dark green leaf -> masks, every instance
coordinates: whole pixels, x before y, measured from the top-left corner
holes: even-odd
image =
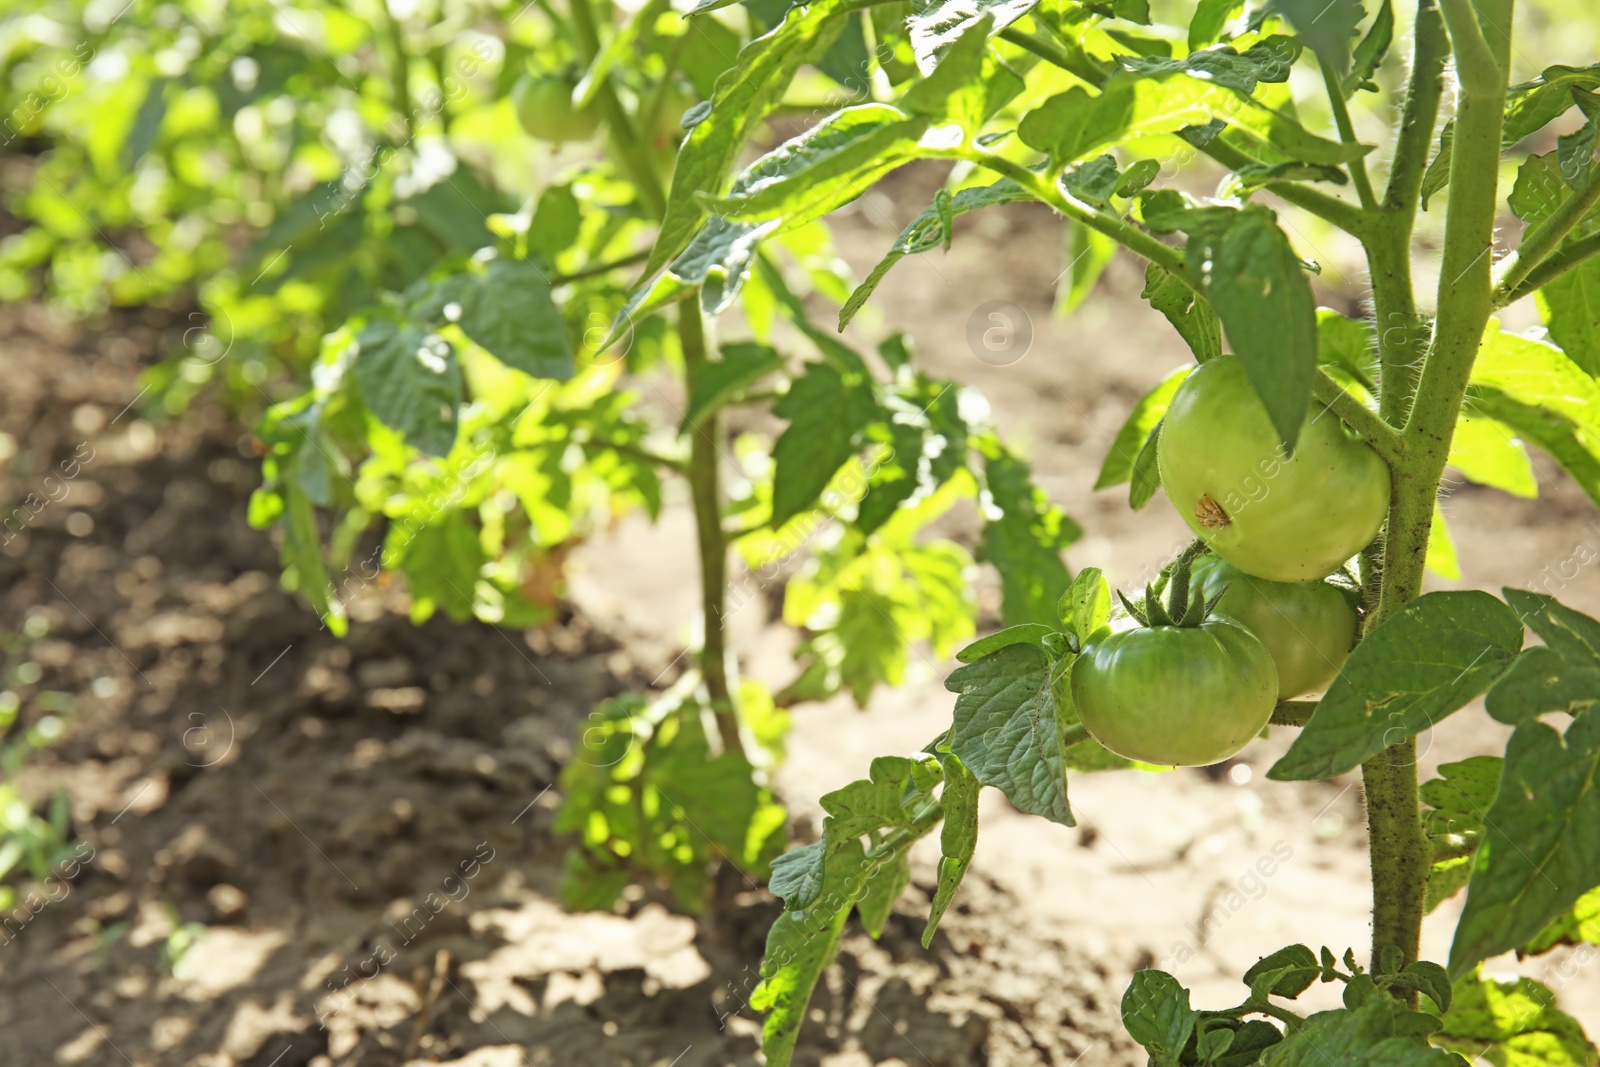
[[[399,561],[399,569],[405,573],[412,601],[412,618],[424,619],[441,607],[454,622],[472,618],[477,584],[487,557],[480,542],[479,531],[463,511],[451,511],[415,531],[410,538]]]
[[[1376,994],[1354,1007],[1312,1014],[1302,1027],[1286,1035],[1283,1041],[1266,1050],[1258,1062],[1262,1067],[1326,1067],[1330,1064],[1366,1067],[1465,1067],[1464,1062],[1451,1053],[1430,1046],[1425,1035],[1439,1028],[1434,1016],[1410,1011],[1395,998]]]
[[[538,378],[566,380],[574,373],[574,364],[560,310],[553,301],[549,284],[541,271],[532,262],[495,259],[484,275],[471,277],[460,294],[460,327],[470,338],[508,366]]]
[[[887,427],[893,453],[873,467],[865,493],[859,505],[855,524],[863,533],[872,534],[892,517],[897,509],[916,492],[919,486],[919,469],[926,439],[926,430],[920,425],[896,421]]]
[[[527,236],[528,250],[543,257],[547,262],[552,261],[556,255],[572,246],[578,238],[581,220],[578,199],[569,185],[552,186],[541,194],[529,225]]]
[[[1138,456],[1164,416],[1174,392],[1191,370],[1187,367],[1181,367],[1165,376],[1157,385],[1138,400],[1116,436],[1103,463],[1093,488],[1097,490],[1114,486],[1130,480]]]
[[[1384,749],[1433,726],[1481,693],[1506,670],[1522,645],[1522,623],[1513,610],[1486,592],[1468,590],[1427,593],[1388,618],[1356,646],[1307,725],[1284,755],[1267,773],[1274,780],[1315,780],[1343,774]]]
[[[1186,254],[1189,270],[1203,281],[1203,289],[1227,334],[1228,339],[1284,443],[1292,449],[1306,416],[1317,365],[1318,343],[1315,303],[1308,280],[1288,240],[1270,210],[1255,205],[1245,208],[1219,235],[1191,234]]]
[[[1524,944],[1568,908],[1586,891],[1600,884],[1600,715],[1586,713],[1573,720],[1565,735],[1535,719],[1519,723],[1508,745],[1500,789],[1485,818],[1485,831],[1468,887],[1468,895],[1451,949],[1450,970],[1459,977],[1479,961]]]
[[[1265,40],[1242,53],[1224,44],[1193,52],[1181,59],[1171,59],[1154,56],[1118,56],[1122,68],[1146,77],[1165,77],[1177,74],[1189,75],[1206,83],[1234,90],[1247,96],[1254,92],[1258,82],[1281,82],[1287,79],[1289,69],[1298,53],[1298,46],[1291,38],[1276,37]]]
[[[817,69],[847,90],[853,98],[870,94],[870,55],[864,32],[864,23],[860,11],[849,15],[839,35],[817,64]]]
[[[1396,984],[1416,989],[1430,997],[1441,1012],[1448,1012],[1452,1006],[1453,992],[1451,981],[1445,968],[1435,962],[1418,960],[1408,964],[1399,975],[1395,976]]]
[[[774,405],[772,412],[790,423],[773,446],[774,478],[772,525],[776,528],[814,505],[837,470],[857,452],[862,430],[882,414],[868,381],[848,381],[828,363],[810,363],[785,396]]]
[[[400,326],[389,320],[379,320],[366,327],[358,337],[359,350],[355,364],[356,381],[364,404],[380,421],[403,434],[411,445],[428,454],[443,456],[452,449],[456,435],[456,413],[462,397],[462,378],[453,348],[441,338],[412,325]]]
[[[1110,155],[1102,155],[1090,161],[1068,169],[1062,176],[1061,184],[1070,195],[1083,202],[1101,208],[1107,207],[1121,179],[1115,158]]]
[[[1527,946],[1528,954],[1538,954],[1562,944],[1600,944],[1600,886],[1587,892],[1569,909],[1546,926]]]
[[[1145,284],[1141,296],[1168,319],[1190,347],[1198,362],[1202,363],[1221,354],[1222,348],[1220,324],[1210,306],[1184,281],[1155,263],[1150,263],[1146,269]]]
[[[1137,455],[1130,474],[1129,504],[1132,510],[1138,511],[1144,507],[1160,487],[1160,478],[1158,460],[1158,448],[1162,424],[1159,420]]]
[[[1544,647],[1527,648],[1491,691],[1486,702],[1491,715],[1503,722],[1513,723],[1554,710],[1576,715],[1600,702],[1600,622],[1564,606],[1551,597],[1507,587],[1503,591],[1508,602],[1526,624],[1544,640]]]
[[[1147,969],[1135,973],[1121,1001],[1121,1019],[1130,1036],[1149,1052],[1151,1067],[1179,1067],[1181,1054],[1193,1033],[1200,1014],[1190,1007],[1190,993],[1174,977],[1163,971]]]
[[[978,799],[981,784],[964,766],[958,756],[952,753],[944,758],[945,784],[941,799],[944,821],[941,833],[941,858],[938,866],[936,891],[922,938],[924,949],[930,944],[940,922],[962,881],[975,852],[978,830]]]
[[[720,359],[707,362],[702,368],[689,396],[688,408],[680,427],[680,432],[687,432],[688,428],[739,395],[767,375],[784,368],[784,357],[769,346],[751,342],[734,342],[721,346]]]
[[[1291,999],[1298,997],[1318,979],[1322,969],[1316,954],[1306,946],[1297,944],[1288,946],[1259,959],[1243,975],[1243,982],[1252,989],[1252,994],[1262,996],[1270,995]]]
[[[1109,620],[1111,604],[1109,586],[1099,568],[1089,567],[1080,571],[1058,604],[1057,613],[1064,626],[1079,639],[1080,646],[1086,645]]]
[[[862,895],[858,903],[859,914],[864,929],[875,939],[880,936],[896,902],[911,879],[908,850],[900,849],[867,868]]]
[[[999,788],[1018,809],[1069,826],[1075,824],[1067,801],[1067,787],[1048,657],[1037,645],[1021,644],[1006,647],[951,672],[944,685],[957,696],[950,747],[982,784]]]

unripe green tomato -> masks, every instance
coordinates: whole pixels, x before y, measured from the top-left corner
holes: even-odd
[[[598,131],[601,121],[599,111],[593,104],[580,110],[573,108],[572,95],[576,83],[564,77],[549,75],[540,76],[524,75],[515,83],[511,96],[519,121],[527,133],[538,139],[555,144],[589,139]]]
[[[1351,434],[1338,418],[1315,403],[1291,456],[1287,456],[1265,410],[1236,357],[1212,358],[1189,375],[1177,389],[1162,424],[1157,451],[1162,487],[1187,524],[1216,554],[1250,575],[1282,582],[1318,580],[1336,570],[1377,536],[1389,504],[1390,476],[1386,463],[1366,444]]]
[[[1357,615],[1343,591],[1327,582],[1278,583],[1248,575],[1216,556],[1204,556],[1193,564],[1191,594],[1207,601],[1222,592],[1213,617],[1227,618],[1249,629],[1267,649],[1277,669],[1279,699],[1286,700],[1325,689],[1341,668],[1354,643],[1357,629]]]
[[[1171,766],[1203,766],[1225,760],[1239,751],[1266,726],[1276,702],[1278,683],[1273,660],[1262,642],[1239,624],[1214,617],[1195,627],[1155,626],[1105,634],[1087,646],[1070,669],[1075,707],[1088,733],[1112,752],[1134,761]]]

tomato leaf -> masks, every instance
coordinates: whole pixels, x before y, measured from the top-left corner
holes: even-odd
[[[926,76],[935,69],[937,61],[975,25],[989,19],[987,34],[997,33],[1036,7],[1040,0],[924,0],[913,5],[913,13],[906,21],[918,67]]]
[[[1256,996],[1265,997],[1269,995],[1290,999],[1296,998],[1314,983],[1323,971],[1315,953],[1305,945],[1297,944],[1285,947],[1257,960],[1244,974],[1242,980]]]
[[[989,117],[1022,92],[1024,84],[1020,77],[997,59],[988,47],[988,38],[997,31],[992,18],[987,13],[966,28],[924,80],[912,86],[899,101],[899,106],[909,114],[927,116],[936,126],[955,122],[970,136],[975,135]]]
[[[1318,359],[1318,333],[1314,298],[1300,261],[1270,210],[1253,204],[1237,213],[1220,232],[1207,227],[1191,234],[1186,251],[1187,268],[1200,282],[1252,384],[1285,446],[1294,447],[1309,406]]]
[[[482,276],[469,275],[460,293],[460,327],[471,339],[504,364],[537,378],[567,380],[573,375],[574,363],[561,313],[551,297],[551,288],[544,274],[532,262],[495,259]]]
[[[1488,593],[1471,590],[1427,593],[1388,618],[1356,646],[1309,721],[1285,755],[1267,772],[1274,780],[1317,780],[1344,774],[1387,747],[1431,727],[1481,693],[1508,668],[1522,645],[1522,621],[1514,610]]]
[[[1137,401],[1112,443],[1093,488],[1097,490],[1114,486],[1130,480],[1139,453],[1154,432],[1169,406],[1173,394],[1192,368],[1180,367],[1167,375],[1152,389]]]
[[[1499,720],[1513,724],[1553,710],[1575,715],[1600,703],[1600,622],[1564,606],[1552,598],[1508,587],[1502,591],[1526,624],[1545,641],[1545,645],[1526,649],[1490,691],[1485,703],[1490,715]]]
[[[971,663],[981,659],[996,651],[1013,645],[1026,644],[1042,647],[1042,639],[1049,634],[1056,632],[1053,627],[1038,623],[1027,623],[1008,627],[971,643],[957,653],[957,660],[962,663]]]
[[[990,501],[1000,514],[986,522],[976,557],[997,567],[1002,580],[1002,620],[1008,624],[1028,622],[1055,623],[1055,604],[1070,584],[1070,576],[1060,552],[1080,537],[1083,531],[1066,514],[1050,502],[1046,494],[1030,480],[1030,467],[990,437],[981,444],[985,454],[984,478]]]
[[[1319,308],[1317,312],[1318,334],[1318,361],[1321,365],[1335,367],[1353,379],[1370,393],[1375,393],[1378,367],[1375,330],[1370,322],[1347,318],[1328,308]]]
[[[1519,439],[1498,422],[1463,414],[1458,420],[1451,442],[1448,463],[1470,481],[1502,490],[1512,495],[1530,499],[1537,496],[1537,480],[1526,450]]]
[[[404,435],[408,443],[429,455],[444,456],[451,450],[456,438],[456,416],[462,397],[462,376],[452,345],[414,325],[401,325],[389,320],[377,320],[365,328],[357,338],[359,349],[355,363],[356,382],[363,402],[380,421]]]
[[[1298,39],[1316,54],[1319,63],[1342,79],[1350,67],[1352,47],[1363,13],[1361,0],[1275,0],[1273,10],[1286,17],[1296,30]]]
[[[841,331],[857,314],[893,266],[902,258],[949,244],[950,235],[947,222],[935,205],[924,210],[903,229],[890,250],[854,291],[840,310],[839,327]],[[951,195],[948,202],[949,219],[985,207],[1021,200],[1029,200],[1032,196],[1007,178],[992,185],[962,189]]]
[[[1423,825],[1430,847],[1436,854],[1441,851],[1459,851],[1458,845],[1474,851],[1482,837],[1484,815],[1498,790],[1503,762],[1502,757],[1476,756],[1460,762],[1440,765],[1438,777],[1422,783],[1419,794],[1427,809],[1423,813]],[[1472,854],[1436,859],[1431,863],[1424,910],[1429,912],[1465,887],[1471,872]]]
[[[1452,944],[1449,967],[1457,977],[1482,960],[1525,944],[1588,890],[1600,884],[1600,716],[1590,712],[1576,717],[1564,734],[1534,718],[1520,722],[1507,746],[1501,786],[1484,820],[1486,828],[1468,886],[1468,895]]]
[[[1455,981],[1453,1002],[1442,1019],[1442,1029],[1431,1038],[1439,1045],[1485,1063],[1511,1065],[1587,1065],[1595,1063],[1595,1051],[1578,1021],[1556,1008],[1554,991],[1534,979],[1520,976],[1488,977],[1476,970]]]
[[[1135,973],[1121,1001],[1121,1019],[1130,1036],[1149,1052],[1151,1067],[1179,1067],[1181,1054],[1189,1041],[1201,1016],[1190,1005],[1190,993],[1171,975],[1160,970],[1146,969]]]
[[[728,172],[750,134],[782,96],[800,67],[821,57],[845,23],[852,0],[816,0],[810,4],[792,7],[778,26],[741,49],[735,65],[718,77],[707,115],[688,132],[677,157],[665,214],[644,275],[652,280],[689,246],[704,224],[706,214],[698,194],[720,195]]]
[[[773,860],[768,888],[772,894],[782,899],[786,910],[805,910],[816,900],[822,891],[824,867],[824,842],[818,841],[788,851]]]
[[[952,753],[944,757],[945,784],[941,799],[944,821],[941,833],[941,858],[938,865],[936,890],[922,938],[923,948],[928,947],[974,856],[978,832],[978,800],[981,784],[966,768],[958,756]]]
[[[1183,281],[1154,262],[1146,268],[1145,283],[1141,296],[1166,317],[1194,353],[1197,361],[1202,363],[1221,354],[1222,348],[1221,328],[1215,313],[1207,302],[1201,298]]]
[[[771,525],[776,529],[801,512],[813,507],[836,471],[858,451],[862,430],[882,414],[869,382],[853,378],[849,381],[829,363],[812,362],[773,408],[774,414],[790,423],[773,445],[774,481]]]
[[[1243,0],[1199,0],[1187,28],[1187,44],[1190,51],[1195,51],[1213,43],[1219,38],[1228,21],[1236,17],[1244,8]]]
[[[690,392],[687,409],[680,426],[680,432],[687,432],[690,427],[738,396],[762,378],[781,369],[785,363],[783,356],[768,346],[750,342],[735,342],[722,345],[719,360],[707,362]]]
[[[1067,787],[1055,697],[1051,689],[1051,661],[1043,650],[1029,643],[1006,646],[952,672],[945,681],[946,688],[957,695],[950,747],[980,783],[1000,789],[1018,809],[1068,826],[1075,825],[1067,800]]]
[[[1370,996],[1356,1006],[1316,1013],[1307,1018],[1304,1025],[1286,1035],[1282,1041],[1266,1050],[1257,1063],[1262,1067],[1325,1067],[1329,1064],[1359,1064],[1363,1067],[1461,1067],[1462,1061],[1450,1052],[1429,1045],[1426,1035],[1439,1028],[1438,1020],[1433,1015],[1411,1011],[1395,998],[1380,994]]]

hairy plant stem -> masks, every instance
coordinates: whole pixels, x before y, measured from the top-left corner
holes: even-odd
[[[722,525],[718,442],[721,426],[720,414],[713,410],[690,427],[691,449],[688,472],[698,540],[701,574],[701,598],[704,633],[700,655],[701,671],[725,752],[744,753],[737,711],[731,694],[726,661],[726,601],[727,539]],[[693,393],[707,360],[707,346],[698,301],[692,296],[678,304],[677,329],[684,360],[687,389]]]
[[[1600,233],[1596,233],[1574,241],[1548,257],[1530,270],[1520,284],[1509,290],[1497,294],[1496,307],[1502,307],[1531,294],[1600,253]]]
[[[1319,58],[1321,68],[1333,115],[1342,143],[1351,145],[1359,143],[1354,131],[1340,77],[1331,65],[1325,63]],[[1366,167],[1365,158],[1361,157],[1350,162],[1348,168],[1363,209],[1369,211],[1376,209],[1377,202]]]
[[[1404,456],[1392,468],[1393,485],[1382,566],[1382,588],[1371,625],[1378,625],[1420,594],[1434,503],[1473,362],[1494,303],[1491,264],[1504,96],[1507,82],[1511,0],[1481,0],[1475,7],[1464,0],[1444,0],[1443,12],[1458,59],[1461,88],[1452,161],[1436,331],[1403,423]],[[1428,846],[1420,822],[1415,737],[1383,750],[1363,765],[1373,889],[1372,964],[1376,968],[1387,950],[1398,949],[1406,963],[1417,959],[1429,862]],[[1400,254],[1392,232],[1388,243],[1368,243],[1382,254]],[[1401,206],[1410,199],[1409,186],[1401,189]],[[1385,376],[1384,393],[1397,383]]]

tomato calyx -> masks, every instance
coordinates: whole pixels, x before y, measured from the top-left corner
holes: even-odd
[[[1210,551],[1205,541],[1196,539],[1170,564],[1163,570],[1155,583],[1147,583],[1145,593],[1139,602],[1132,601],[1119,591],[1117,595],[1130,615],[1145,627],[1166,626],[1189,628],[1198,627],[1209,617],[1227,590],[1226,584],[1208,599],[1191,593],[1191,570],[1195,561]],[[1164,590],[1166,594],[1165,604],[1160,595]]]

